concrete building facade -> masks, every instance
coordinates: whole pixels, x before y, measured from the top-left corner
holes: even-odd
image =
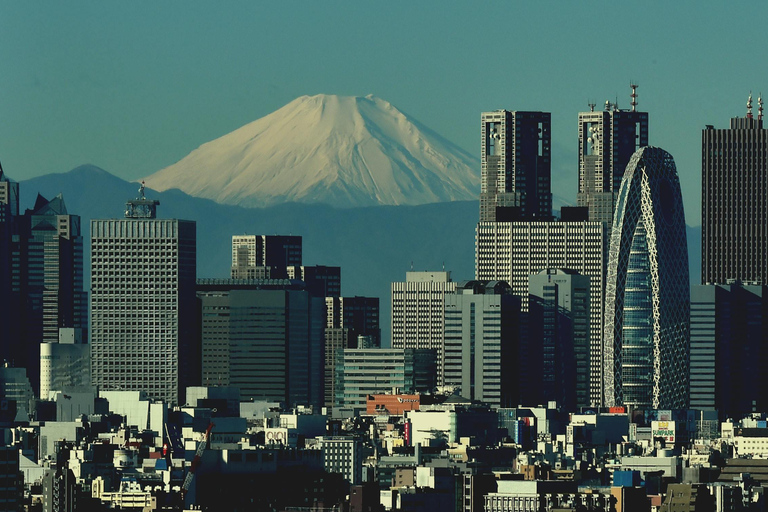
[[[592,103],[590,112],[581,112],[578,116],[579,169],[579,186],[577,196],[577,206],[588,207],[589,221],[597,221],[611,224],[615,202],[624,172],[631,157],[637,149],[648,145],[648,113],[636,111],[636,86],[633,86],[632,101],[632,108],[623,110],[616,104],[606,100],[604,109],[596,112]]]
[[[145,199],[142,185],[141,197],[127,203],[126,217],[122,219],[95,219],[91,221],[91,374],[93,384],[103,390],[144,390],[150,397],[174,404],[182,403],[185,386],[195,384],[199,378],[198,325],[195,303],[196,254],[196,224],[192,221],[156,218],[156,207],[159,202]]]
[[[231,275],[232,279],[287,278],[287,267],[295,265],[302,266],[302,236],[268,235],[233,235],[232,240],[232,256]]]
[[[437,354],[437,371],[438,385],[443,385],[443,361],[445,305],[446,295],[456,291],[456,283],[451,280],[450,271],[434,271],[414,272],[406,272],[406,281],[392,283],[391,291],[392,303],[392,349],[434,349]]]
[[[499,110],[481,113],[481,176],[480,221],[545,220],[552,217],[551,174],[551,113],[533,112]]]
[[[513,366],[517,357],[519,320],[520,299],[512,295],[509,284],[499,281],[469,281],[457,283],[455,292],[445,296],[445,339],[443,369],[444,385],[455,388],[455,392],[470,399],[480,401],[496,407],[511,401],[516,405],[517,391],[511,378],[515,372],[503,372]]]
[[[590,278],[590,403],[595,404],[602,403],[602,357],[603,293],[605,278],[607,227],[601,222],[479,222],[476,233],[476,279],[508,281],[514,294],[521,297],[522,311],[528,312],[529,277],[549,268],[563,268],[572,270]]]

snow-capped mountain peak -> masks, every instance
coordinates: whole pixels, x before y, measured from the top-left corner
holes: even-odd
[[[475,199],[479,193],[478,161],[460,148],[406,115],[388,102],[374,96],[354,97],[317,95],[300,97],[274,112],[219,138],[202,145],[178,162],[144,179],[148,187],[160,191],[177,188],[193,196],[209,198],[221,203],[255,207],[284,202],[325,203],[340,207],[411,204]]]

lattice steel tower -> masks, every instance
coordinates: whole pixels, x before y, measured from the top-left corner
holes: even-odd
[[[606,406],[629,405],[638,408],[684,409],[689,403],[689,332],[690,296],[685,221],[680,184],[672,156],[661,148],[647,147],[637,151],[629,162],[620,187],[612,229],[607,274],[604,339],[604,377]]]

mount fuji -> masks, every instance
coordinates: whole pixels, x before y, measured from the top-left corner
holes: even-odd
[[[322,203],[341,208],[383,205],[412,205],[463,200],[475,200],[479,193],[479,160],[387,102],[374,96],[355,97],[317,95],[300,97],[274,112],[219,138],[204,144],[176,163],[145,178],[146,186],[158,191],[177,188],[192,196],[211,199],[219,203],[251,207],[263,207],[286,202]]]

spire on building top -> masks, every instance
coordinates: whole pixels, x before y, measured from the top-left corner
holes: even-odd
[[[760,93],[758,97],[758,120],[762,120],[763,114],[763,105],[762,94]],[[0,175],[1,173],[2,172],[0,168]]]
[[[753,118],[752,111],[752,95],[751,90],[750,92],[747,103],[747,115],[746,117],[750,119]]]
[[[634,112],[636,111],[636,107],[638,103],[637,100],[637,91],[638,85],[634,83],[631,80],[630,85],[630,86],[632,90],[631,97],[631,111]]]

